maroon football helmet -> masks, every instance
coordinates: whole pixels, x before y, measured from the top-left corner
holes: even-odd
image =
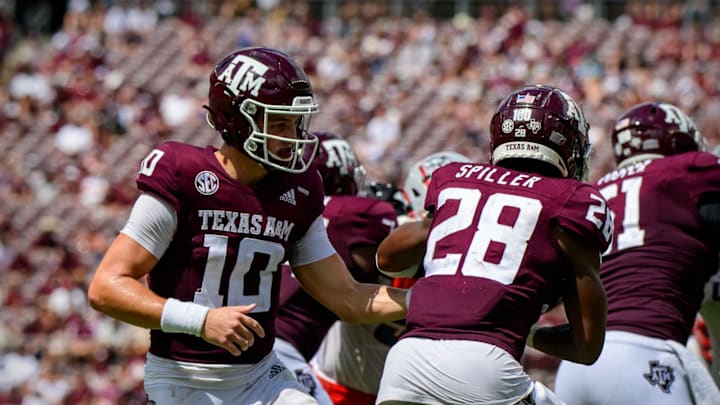
[[[356,195],[363,189],[365,180],[366,171],[357,158],[350,144],[337,133],[325,131],[312,131],[312,134],[316,136],[319,140],[320,145],[312,162],[313,166],[318,170],[323,180],[325,195]]]
[[[557,169],[562,177],[567,177],[585,181],[589,172],[588,163],[591,148],[588,137],[588,125],[580,107],[568,94],[552,86],[535,85],[523,87],[511,93],[499,106],[491,121],[490,132],[492,155],[492,163],[497,164],[507,159],[531,159],[548,164]]]
[[[615,161],[618,167],[646,159],[672,155],[690,151],[705,150],[706,146],[704,139],[692,120],[675,105],[664,103],[650,102],[635,105],[624,113],[616,120],[612,132],[612,139]]]
[[[305,171],[309,167],[318,140],[307,132],[311,115],[318,111],[318,106],[314,101],[311,85],[305,72],[289,55],[274,49],[263,47],[251,47],[234,51],[222,58],[210,75],[209,102],[205,107],[208,111],[207,118],[209,125],[219,131],[225,142],[254,158],[270,169],[274,169],[297,173]],[[297,129],[297,139],[290,139],[267,132],[269,118],[273,115],[298,115],[302,116]],[[291,152],[285,157],[276,156],[267,147],[267,139],[277,139],[292,145]],[[303,149],[311,149],[313,153],[303,153]]]

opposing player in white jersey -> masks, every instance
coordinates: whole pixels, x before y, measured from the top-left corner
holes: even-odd
[[[430,155],[418,161],[410,167],[404,181],[403,190],[410,203],[410,216],[420,220],[425,217],[426,213],[424,205],[428,186],[430,182],[432,173],[441,167],[451,162],[471,162],[469,158],[459,153],[452,151],[441,151]]]
[[[335,405],[374,405],[381,375],[387,353],[404,329],[404,322],[392,322],[375,324],[355,325],[339,321],[330,328],[316,354],[311,361],[313,369],[333,401]],[[410,186],[410,193],[414,198],[410,203],[424,200],[430,178],[436,169],[454,161],[469,162],[469,158],[454,152],[439,152],[422,159],[412,166],[407,176],[406,187]],[[393,185],[371,184],[367,194],[388,201],[395,206],[398,218],[407,217],[410,205],[401,200],[402,194]],[[395,286],[406,288],[412,284],[413,278],[401,278],[391,279],[381,275],[381,282],[391,283]],[[421,213],[424,209],[421,202],[415,208],[415,213]]]

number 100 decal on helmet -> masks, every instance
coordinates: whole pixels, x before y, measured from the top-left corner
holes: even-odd
[[[271,169],[297,173],[304,172],[309,166],[317,146],[317,138],[308,132],[311,116],[320,110],[314,99],[311,84],[304,70],[289,55],[274,49],[262,47],[251,47],[234,51],[222,58],[215,67],[210,76],[208,105],[204,106],[208,111],[207,120],[211,127],[219,131],[224,141]],[[300,116],[296,130],[296,137],[292,139],[270,133],[267,125],[273,116]],[[268,147],[268,142],[271,138],[291,145],[291,149],[287,156],[277,156]],[[309,147],[313,153],[302,152]]]
[[[579,105],[566,93],[555,87],[540,85],[522,87],[512,92],[499,106],[491,121],[490,132],[492,154],[491,159],[493,163],[503,165],[504,161],[511,159],[532,159],[554,168],[561,177],[574,178],[578,180],[586,180],[589,173],[589,159],[591,148],[588,136],[589,127]]]

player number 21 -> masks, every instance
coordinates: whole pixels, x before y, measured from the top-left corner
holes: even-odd
[[[622,215],[622,231],[616,235],[616,248],[618,251],[632,247],[644,245],[645,230],[640,227],[640,191],[643,177],[631,177],[622,181],[618,190],[618,184],[611,184],[605,187],[600,190],[601,194],[608,200],[618,197],[618,191],[622,192],[625,196],[625,203],[623,208],[623,212],[617,214]],[[612,248],[610,246],[608,253]]]

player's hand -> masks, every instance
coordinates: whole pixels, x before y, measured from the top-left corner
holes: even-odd
[[[253,318],[247,315],[257,306],[255,304],[244,306],[237,306],[213,308],[208,312],[201,337],[209,343],[216,345],[225,349],[235,356],[238,356],[254,344],[256,335],[262,338],[265,336],[265,332],[259,323]]]

